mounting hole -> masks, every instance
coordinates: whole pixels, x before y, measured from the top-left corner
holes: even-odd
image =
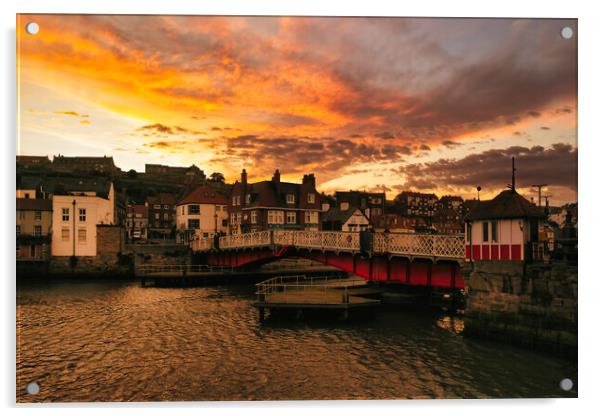
[[[31,35],[35,35],[39,32],[39,28],[40,29],[38,24],[34,22],[31,22],[26,24],[26,32]]]
[[[31,395],[35,395],[38,394],[40,389],[38,384],[35,382],[30,382],[29,384],[28,382],[26,389],[27,393]]]
[[[565,26],[567,27],[562,28],[560,33],[562,38],[567,39],[567,40],[572,38],[573,36],[573,30],[571,27]]]
[[[573,387],[573,383],[571,379],[567,378],[566,378],[560,381],[560,388],[565,391],[570,391]]]

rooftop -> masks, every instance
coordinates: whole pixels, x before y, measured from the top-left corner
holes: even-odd
[[[543,218],[545,215],[542,208],[536,206],[523,197],[514,190],[505,190],[491,200],[485,201],[477,201],[466,217],[466,221],[471,221],[485,219],[502,219],[525,218]]]

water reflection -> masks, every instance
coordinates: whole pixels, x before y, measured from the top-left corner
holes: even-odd
[[[17,395],[19,401],[101,401],[351,399],[535,397],[576,396],[575,392],[562,392],[557,385],[566,376],[576,380],[576,368],[562,360],[499,344],[465,339],[460,335],[464,324],[461,317],[441,316],[384,309],[377,312],[375,319],[345,323],[334,321],[269,321],[260,326],[251,304],[254,299],[252,286],[213,287],[178,289],[141,288],[135,282],[60,282],[19,284],[17,298]],[[32,381],[39,383],[40,391],[35,397],[26,395],[26,385]]]

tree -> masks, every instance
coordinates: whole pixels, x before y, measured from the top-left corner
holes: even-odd
[[[133,169],[132,169],[127,172],[127,177],[130,178],[136,178],[137,176],[137,172]]]
[[[225,178],[223,174],[218,172],[215,172],[210,175],[210,179],[212,182],[219,183],[223,183],[225,182]]]

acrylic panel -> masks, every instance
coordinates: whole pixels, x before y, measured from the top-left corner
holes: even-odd
[[[17,16],[16,284],[17,288],[16,398],[18,402],[106,402],[577,397],[577,19],[98,15],[23,14]]]

